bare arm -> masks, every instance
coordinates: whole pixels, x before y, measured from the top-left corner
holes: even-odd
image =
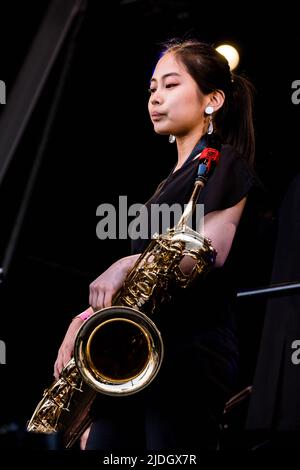
[[[208,214],[204,218],[204,235],[211,240],[213,246],[217,252],[215,267],[222,267],[225,262],[230,251],[235,234],[246,203],[246,196],[236,205],[225,210],[215,211]],[[191,271],[194,266],[195,262],[191,257],[187,256],[182,260],[180,267],[186,275]]]
[[[234,206],[224,210],[211,212],[204,217],[204,230],[205,236],[209,238],[212,242],[213,247],[217,250],[216,267],[221,267],[225,262],[230,251],[235,234],[246,203],[246,197]]]

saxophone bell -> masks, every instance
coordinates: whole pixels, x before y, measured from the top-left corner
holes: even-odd
[[[132,308],[123,306],[112,306],[98,311],[86,322],[82,326],[77,335],[74,350],[74,358],[78,369],[84,381],[92,388],[98,392],[110,395],[128,395],[138,392],[149,384],[158,373],[163,359],[163,343],[160,332],[152,320],[141,312]]]

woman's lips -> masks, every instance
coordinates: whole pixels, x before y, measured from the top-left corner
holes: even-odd
[[[151,116],[152,120],[158,120],[162,119],[165,115],[166,114],[156,112],[152,112],[154,113],[151,113]]]

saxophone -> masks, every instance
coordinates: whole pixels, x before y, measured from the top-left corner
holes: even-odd
[[[200,153],[198,171],[191,197],[178,223],[161,235],[155,234],[147,248],[140,256],[126,278],[122,287],[113,299],[112,306],[97,311],[83,323],[76,337],[73,357],[64,368],[59,377],[44,393],[27,425],[27,431],[38,433],[53,433],[60,432],[64,448],[71,448],[92,421],[91,407],[98,393],[119,396],[133,394],[148,386],[158,373],[163,359],[164,349],[161,335],[157,327],[150,317],[163,302],[167,302],[178,287],[187,288],[198,276],[205,274],[213,265],[217,254],[210,240],[191,228],[187,224],[194,210],[200,192],[218,161],[220,152],[214,148],[207,147]],[[193,259],[193,268],[187,275],[181,270],[180,263],[185,255]]]

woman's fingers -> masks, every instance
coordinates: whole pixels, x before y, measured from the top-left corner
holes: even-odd
[[[66,365],[70,360],[72,356],[70,352],[71,351],[61,351],[60,353],[59,351],[58,357],[55,363],[54,368],[54,376],[57,380],[58,379],[61,372]]]
[[[93,308],[94,310],[97,300],[98,294],[96,290],[92,285],[90,288],[89,303]]]
[[[111,290],[106,290],[104,296],[103,303],[103,308],[110,307],[112,302],[113,291]]]
[[[59,378],[60,373],[62,369],[62,364],[60,356],[60,352],[55,363],[54,368],[54,376],[56,380]]]
[[[104,308],[105,304],[104,300],[107,293],[107,291],[103,289],[92,288],[90,293],[89,300],[91,307],[95,310],[99,310],[103,308]],[[108,296],[108,300],[109,302],[109,298]]]
[[[104,290],[101,288],[91,285],[90,288],[89,302],[93,309],[96,310],[103,308],[103,302],[104,294]]]
[[[54,375],[57,380],[62,370],[70,360],[72,356],[76,337],[79,329],[83,322],[82,318],[75,317],[72,321],[67,331],[63,341],[58,351],[57,358],[54,365]]]
[[[59,376],[58,369],[58,362],[57,359],[54,365],[54,374],[53,374],[56,380],[58,379],[58,374]]]

